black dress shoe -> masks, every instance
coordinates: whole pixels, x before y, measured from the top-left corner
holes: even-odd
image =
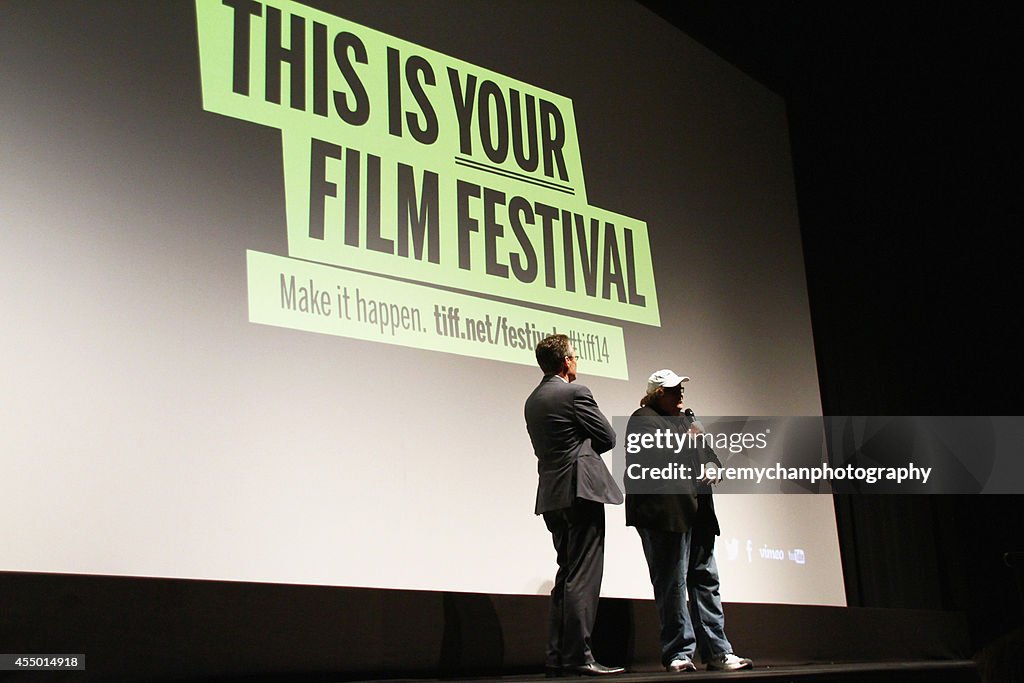
[[[588,664],[572,667],[568,667],[564,670],[572,674],[583,676],[595,676],[619,674],[626,672],[623,667],[607,667],[595,661]]]
[[[545,678],[557,678],[564,677],[569,675],[566,670],[559,667],[545,666]]]

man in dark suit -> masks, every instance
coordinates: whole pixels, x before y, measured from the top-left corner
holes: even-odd
[[[590,640],[598,603],[603,572],[605,524],[603,504],[622,504],[623,496],[599,454],[611,449],[615,442],[615,433],[587,387],[573,383],[576,378],[577,357],[567,335],[550,335],[536,346],[536,359],[545,376],[526,401],[524,410],[527,427],[538,462],[539,481],[534,514],[542,514],[552,537],[557,556],[558,569],[551,595],[550,633],[546,664],[548,676],[571,674],[596,675],[622,673],[622,667],[607,667],[596,662],[591,651]]]
[[[637,527],[648,565],[661,627],[662,663],[670,673],[696,670],[692,658],[697,649],[709,670],[732,670],[752,668],[752,660],[735,655],[724,631],[724,617],[719,590],[719,575],[713,552],[715,539],[720,532],[710,487],[715,482],[708,479],[694,480],[702,464],[712,463],[721,468],[721,463],[714,451],[701,440],[694,440],[697,445],[678,450],[672,447],[645,449],[646,464],[658,466],[675,461],[690,468],[691,479],[661,483],[658,489],[634,494],[627,485],[626,506],[626,525]],[[691,378],[664,369],[651,374],[640,408],[632,414],[627,429],[627,444],[640,443],[644,434],[651,436],[658,432],[676,435],[699,434],[702,430],[692,417],[682,416],[684,390],[682,385]]]

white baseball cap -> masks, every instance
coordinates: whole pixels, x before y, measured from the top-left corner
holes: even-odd
[[[681,376],[668,369],[663,369],[657,371],[650,375],[647,386],[647,393],[650,394],[662,387],[667,388],[671,388],[679,385],[682,383],[690,380],[690,376]]]

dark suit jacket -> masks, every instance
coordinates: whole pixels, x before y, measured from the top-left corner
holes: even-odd
[[[719,534],[720,530],[709,485],[695,483],[687,493],[674,493],[626,494],[626,526],[682,533],[693,527]],[[656,429],[668,429],[672,431],[686,432],[692,422],[689,418],[663,416],[651,407],[641,407],[632,414],[627,433],[652,431]],[[721,466],[718,456],[709,448],[698,448],[693,454],[691,466],[695,467],[702,463],[713,462]],[[678,491],[685,483],[675,482],[673,490]]]
[[[556,375],[546,375],[526,400],[524,411],[527,427],[538,462],[539,481],[535,509],[535,514],[571,507],[576,497],[601,503],[619,504],[623,502],[623,496],[599,454],[614,448],[615,433],[587,387],[577,383],[567,383]]]

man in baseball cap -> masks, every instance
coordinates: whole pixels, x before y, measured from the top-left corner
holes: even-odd
[[[640,535],[652,582],[661,628],[662,662],[669,673],[696,670],[692,658],[697,649],[708,670],[734,670],[752,668],[752,660],[735,656],[724,630],[724,617],[719,590],[719,576],[713,552],[715,539],[720,530],[713,503],[710,481],[692,482],[692,490],[670,490],[660,493],[626,493],[626,524],[635,527]],[[702,430],[691,416],[683,416],[684,384],[691,378],[663,368],[651,374],[639,409],[633,413],[627,431],[631,433],[665,429],[681,433],[691,433]],[[703,441],[691,451],[695,464],[712,462],[721,467],[718,457]]]
[[[681,383],[691,380],[689,376],[681,376],[669,369],[663,369],[652,373],[648,380],[647,387],[647,394],[650,395],[656,392],[658,388],[673,388],[681,385]]]

